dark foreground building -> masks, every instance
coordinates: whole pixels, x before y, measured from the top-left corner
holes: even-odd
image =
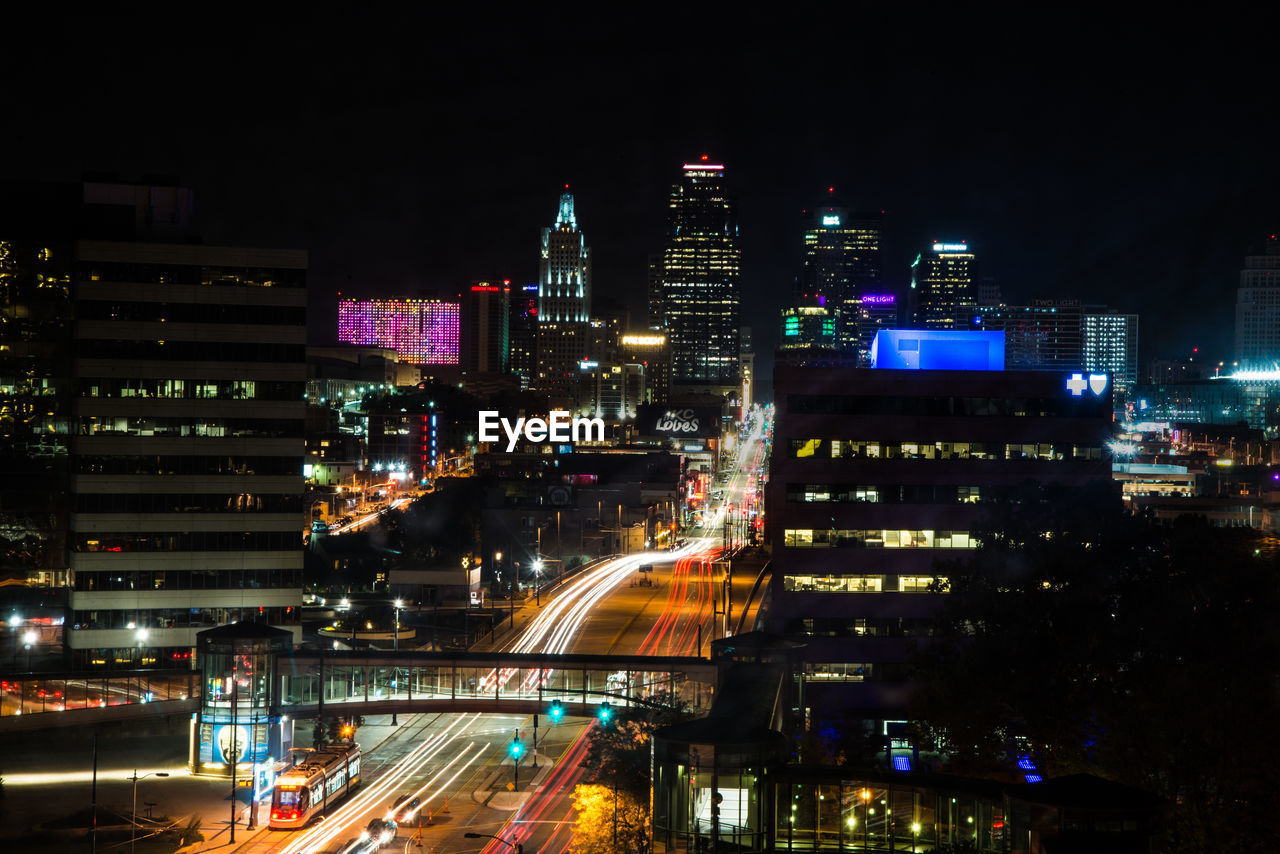
[[[875,721],[874,735],[882,735],[884,721],[902,716],[908,693],[905,665],[909,644],[928,635],[940,595],[930,591],[939,561],[960,559],[977,546],[975,530],[1000,498],[1027,481],[1080,485],[1110,478],[1102,447],[1112,413],[1108,378],[1068,373],[1003,371],[1000,334],[905,331],[881,332],[877,363],[925,367],[899,369],[777,366],[774,383],[777,408],[767,524],[774,551],[769,629],[806,645],[794,672],[797,725],[833,719]]]

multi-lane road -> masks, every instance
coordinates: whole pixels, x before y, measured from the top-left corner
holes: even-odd
[[[542,852],[566,852],[572,838],[572,810],[569,796],[581,778],[590,720],[569,720],[554,726],[543,716],[534,741],[531,716],[450,713],[412,715],[382,743],[365,745],[362,786],[323,819],[300,831],[259,829],[233,850],[250,854],[283,854],[375,850],[374,840],[361,837],[372,821],[392,815],[397,799],[416,800],[384,850],[463,854],[467,852],[509,852],[516,843]],[[560,653],[576,652],[669,655],[704,654],[718,627],[712,613],[723,608],[722,572],[713,561],[721,555],[727,521],[751,506],[765,459],[768,423],[759,415],[738,438],[733,464],[714,487],[724,496],[707,510],[704,526],[675,551],[642,553],[611,558],[586,569],[543,596],[541,608],[525,605],[526,622],[497,647],[509,651]],[[509,751],[516,734],[527,748],[516,767]],[[641,583],[640,565],[653,565],[653,585]],[[508,681],[514,673],[494,672],[487,680]],[[270,809],[264,802],[258,820],[266,824]]]

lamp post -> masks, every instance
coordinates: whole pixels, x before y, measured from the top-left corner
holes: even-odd
[[[481,838],[488,838],[496,840],[505,844],[513,848],[517,854],[523,854],[523,849],[521,843],[513,843],[500,837],[492,835],[473,832],[464,832],[464,838],[476,839]]]
[[[149,772],[145,774],[139,775],[136,768],[134,774],[129,778],[133,783],[133,791],[131,817],[131,852],[134,851],[136,844],[136,830],[137,826],[136,809],[137,781],[149,776],[166,777],[170,776],[168,772]]]
[[[397,598],[394,603],[395,608],[394,613],[394,622],[393,631],[394,635],[393,646],[393,651],[398,652],[398,634],[399,612],[403,605],[402,599]],[[393,697],[398,687],[398,666],[392,669],[394,674],[393,679],[392,689]],[[397,713],[393,711],[391,725],[394,726],[398,725]]]
[[[536,559],[533,564],[533,568],[535,573],[535,592],[536,606],[540,608],[540,589],[541,585],[540,581],[543,567],[543,563],[541,559]]]

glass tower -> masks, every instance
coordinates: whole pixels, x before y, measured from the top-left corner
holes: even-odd
[[[670,193],[668,235],[662,262],[662,304],[673,357],[673,384],[692,390],[730,392],[739,388],[740,256],[737,226],[731,202],[725,190],[723,165],[708,163],[705,155],[699,163],[683,165],[682,174]]]
[[[912,266],[911,294],[913,305],[913,326],[920,328],[952,329],[967,328],[967,316],[977,303],[977,269],[976,257],[963,242],[939,242],[919,254]]]

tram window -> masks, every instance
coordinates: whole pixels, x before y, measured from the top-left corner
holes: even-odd
[[[282,789],[278,791],[278,796],[277,800],[279,805],[292,807],[298,804],[300,800],[300,790],[294,789]]]

